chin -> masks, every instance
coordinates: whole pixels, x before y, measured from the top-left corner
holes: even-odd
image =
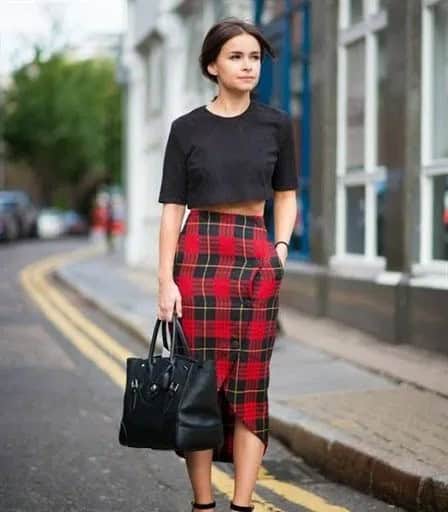
[[[244,86],[244,84],[238,84],[238,86],[235,86],[234,89],[235,91],[242,92],[249,92],[253,90],[254,88],[255,87],[251,84],[248,84]]]

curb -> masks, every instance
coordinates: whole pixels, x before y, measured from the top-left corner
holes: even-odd
[[[414,474],[392,465],[378,457],[356,447],[344,433],[297,411],[292,419],[290,410],[273,401],[270,406],[269,424],[272,435],[284,444],[296,455],[302,458],[309,464],[317,468],[327,477],[367,494],[414,512],[448,512],[448,460],[447,463],[447,473],[436,477]],[[132,333],[147,347],[149,342],[147,333],[129,316],[111,306],[97,297],[78,283],[74,283],[64,272],[64,265],[54,272],[56,279],[72,289],[122,327]]]
[[[283,407],[274,403],[269,408],[275,412],[270,414],[270,425],[272,434],[292,451],[311,465],[318,468],[323,474],[334,481],[342,483],[362,492],[411,511],[420,512],[448,512],[448,473],[436,477],[414,474],[391,464],[377,456],[357,448],[344,433],[300,413],[292,421],[288,410],[282,411]]]
[[[64,270],[64,265],[56,270],[53,274],[57,281],[70,288],[83,297],[83,299],[91,304],[123,328],[129,331],[147,346],[149,346],[149,342],[148,333],[127,315],[97,297],[81,285],[78,283],[74,283],[72,279],[65,275]]]

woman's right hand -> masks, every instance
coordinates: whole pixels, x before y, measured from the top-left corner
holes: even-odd
[[[159,282],[158,305],[158,311],[157,315],[160,320],[165,321],[173,321],[173,312],[175,308],[178,317],[182,317],[182,303],[181,305],[182,298],[178,287],[172,278],[166,281]]]

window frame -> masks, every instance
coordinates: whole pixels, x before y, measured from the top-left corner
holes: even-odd
[[[434,196],[434,177],[442,175],[448,175],[448,158],[433,158],[432,136],[433,126],[433,93],[434,49],[433,45],[434,37],[434,7],[442,0],[422,0],[421,4],[422,14],[422,46],[421,85],[422,89],[421,100],[421,161],[420,184],[420,236],[419,261],[412,266],[415,274],[431,273],[442,274],[448,277],[448,261],[433,259],[433,241],[434,229],[433,218]]]
[[[377,199],[375,185],[378,181],[386,180],[387,174],[385,166],[377,165],[377,123],[378,107],[377,68],[378,45],[377,33],[387,28],[387,12],[380,8],[379,0],[363,0],[364,15],[362,20],[352,25],[348,25],[350,0],[339,0],[338,29],[337,117],[336,150],[336,236],[335,253],[330,260],[330,264],[337,265],[344,261],[350,264],[356,263],[380,269],[385,267],[385,257],[377,255],[378,242],[376,229],[377,217]],[[348,46],[363,39],[365,43],[365,59],[364,63],[365,83],[364,108],[364,163],[363,170],[346,172],[347,131],[346,127],[347,111],[347,60]],[[346,228],[347,187],[363,185],[365,192],[365,209],[364,254],[355,254],[346,252],[347,233]]]

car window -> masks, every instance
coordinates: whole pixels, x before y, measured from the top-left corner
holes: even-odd
[[[0,206],[2,209],[2,211],[10,211],[14,209],[16,205],[14,201],[4,200],[0,199]]]

